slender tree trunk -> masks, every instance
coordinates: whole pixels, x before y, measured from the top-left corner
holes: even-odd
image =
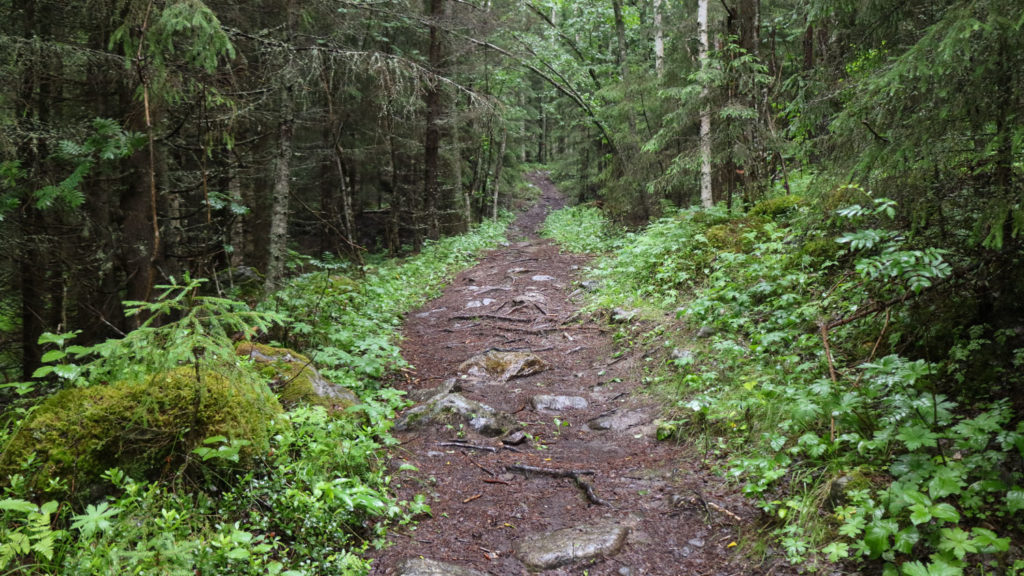
[[[655,52],[655,68],[656,74],[659,79],[663,78],[664,68],[664,33],[662,21],[662,12],[661,8],[663,0],[654,0],[653,5],[654,48]]]
[[[424,96],[426,108],[426,121],[424,147],[424,197],[427,221],[427,236],[435,241],[439,236],[438,201],[439,195],[439,154],[441,138],[442,106],[442,87],[435,79],[428,87]],[[428,59],[432,71],[436,74],[441,74],[443,63],[443,40],[438,20],[444,15],[444,0],[429,0],[430,15]]]
[[[700,190],[702,207],[709,208],[713,207],[711,156],[711,105],[707,102],[708,94],[707,82],[705,78],[702,93],[702,106],[700,114],[700,147],[701,169],[701,183]],[[708,52],[709,48],[708,33],[708,0],[699,0],[698,10],[699,61],[701,70],[706,72],[708,64]]]
[[[288,210],[290,191],[290,164],[294,127],[294,96],[291,86],[284,86],[279,90],[280,108],[278,143],[274,172],[267,266],[264,286],[265,292],[269,293],[278,287],[284,274],[284,267],[287,254],[288,226]]]
[[[450,117],[452,121],[451,142],[452,149],[451,153],[452,175],[456,198],[462,201],[463,220],[465,231],[469,230],[472,224],[472,197],[468,190],[463,183],[462,163],[463,163],[460,139],[460,133],[456,120],[458,111],[456,98],[452,98],[450,110]]]
[[[493,192],[492,213],[492,218],[496,220],[498,216],[500,179],[503,167],[503,158],[506,150],[507,134],[507,130],[503,128],[501,142],[497,157],[494,178]]]

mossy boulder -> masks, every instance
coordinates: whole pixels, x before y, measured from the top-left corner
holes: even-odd
[[[744,253],[750,251],[757,242],[757,237],[762,231],[768,220],[761,216],[748,216],[743,218],[736,218],[725,223],[712,226],[707,229],[705,236],[710,246],[722,252]]]
[[[185,367],[153,376],[143,383],[124,382],[63,390],[49,398],[32,413],[5,447],[0,459],[0,479],[15,473],[24,474],[28,486],[39,493],[93,499],[105,489],[100,474],[112,467],[120,468],[133,478],[156,479],[179,471],[193,450],[209,437],[222,436],[232,441],[246,441],[235,462],[216,458],[204,463],[205,468],[243,468],[258,454],[267,450],[272,419],[281,411],[280,404],[267,388],[243,376],[230,379],[221,374],[205,371],[198,376],[192,367]],[[52,478],[64,479],[64,486],[56,488],[47,483]],[[23,470],[23,463],[34,453],[34,462],[30,468]]]
[[[269,387],[276,393],[281,404],[288,409],[300,404],[310,404],[323,406],[331,413],[337,414],[345,411],[352,406],[360,403],[358,396],[348,389],[327,380],[321,375],[308,357],[292,350],[243,341],[237,346],[236,353],[249,359],[259,365],[259,372],[269,380]]]
[[[790,194],[778,196],[765,199],[754,205],[749,211],[749,215],[754,216],[762,216],[774,219],[788,215],[807,203],[805,199],[801,196]]]

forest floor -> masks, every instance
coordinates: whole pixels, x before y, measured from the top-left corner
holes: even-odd
[[[579,313],[584,297],[579,276],[589,257],[565,253],[537,234],[548,212],[564,206],[564,199],[547,177],[539,173],[528,177],[542,191],[539,201],[515,220],[509,231],[510,244],[487,254],[476,266],[459,274],[443,295],[410,314],[404,330],[403,355],[415,368],[401,386],[423,407],[439,401],[449,407],[467,399],[473,408],[463,417],[408,419],[390,459],[396,491],[403,500],[425,493],[432,512],[413,527],[398,527],[388,534],[391,546],[374,553],[374,575],[518,575],[526,573],[608,575],[698,575],[783,574],[792,569],[777,561],[756,561],[751,557],[759,513],[736,489],[701,465],[701,454],[686,446],[654,439],[661,406],[641,385],[644,366],[654,361],[643,350],[620,345],[613,336],[617,326]],[[501,374],[463,363],[487,351],[534,354],[544,361],[527,360]],[[472,417],[490,413],[474,401],[495,409],[497,421],[511,420],[510,433],[500,435]]]

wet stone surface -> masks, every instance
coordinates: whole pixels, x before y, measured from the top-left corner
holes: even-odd
[[[599,556],[615,555],[622,548],[629,530],[626,526],[608,523],[604,524],[578,526],[530,536],[524,539],[517,548],[516,557],[529,568],[535,570],[552,569]]]
[[[471,569],[424,558],[412,558],[404,560],[400,563],[396,572],[397,576],[488,576],[484,573]]]
[[[586,409],[589,404],[585,398],[577,396],[564,396],[538,395],[531,398],[531,404],[535,410],[542,411],[556,411],[579,410]]]

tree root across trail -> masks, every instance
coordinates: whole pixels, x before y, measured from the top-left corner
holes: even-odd
[[[564,200],[545,175],[537,173],[529,177],[542,191],[541,199],[511,226],[511,244],[490,253],[475,267],[460,274],[442,296],[408,317],[402,354],[417,369],[403,385],[419,405],[409,409],[396,426],[400,445],[390,454],[395,486],[403,500],[424,493],[433,511],[413,528],[395,528],[389,535],[391,546],[375,553],[373,574],[412,576],[437,574],[506,576],[528,573],[610,575],[722,575],[782,572],[775,561],[756,566],[741,552],[744,527],[749,532],[757,513],[722,480],[707,473],[684,447],[653,439],[659,410],[650,398],[637,394],[646,360],[628,351],[617,357],[610,329],[577,316],[583,297],[576,281],[587,257],[563,253],[536,234],[549,210],[562,207]]]

